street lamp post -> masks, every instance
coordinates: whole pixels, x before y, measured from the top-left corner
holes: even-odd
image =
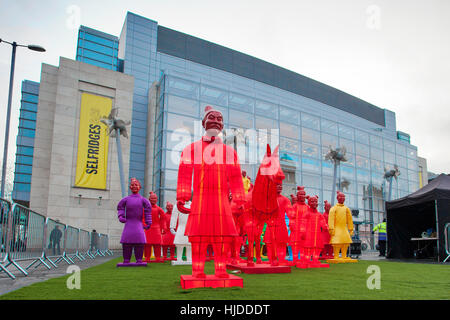
[[[0,39],[0,43],[3,42],[12,45],[12,52],[11,65],[10,78],[8,100],[6,122],[5,135],[3,157],[2,173],[1,184],[1,198],[4,198],[5,192],[5,186],[7,163],[7,159],[9,139],[9,135],[10,119],[12,99],[15,62],[16,47],[26,47],[31,50],[41,52],[45,52],[45,49],[43,47],[36,45],[21,45],[14,42],[10,42]]]

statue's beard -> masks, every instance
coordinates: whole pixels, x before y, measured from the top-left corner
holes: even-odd
[[[220,133],[222,131],[216,128],[210,128],[206,130],[206,135],[212,137],[210,136],[214,136],[217,137]]]

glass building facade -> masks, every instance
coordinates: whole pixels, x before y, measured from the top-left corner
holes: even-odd
[[[280,160],[286,177],[283,187],[283,195],[295,194],[295,186],[304,185],[307,193],[318,195],[320,200],[320,209],[323,210],[323,200],[331,201],[333,185],[333,164],[324,158],[330,147],[346,147],[348,161],[341,163],[338,172],[338,186],[346,195],[346,204],[353,210],[360,211],[355,221],[368,224],[367,233],[371,225],[381,222],[389,183],[383,178],[385,170],[391,170],[397,164],[401,175],[392,182],[392,199],[403,197],[419,188],[417,148],[404,139],[398,138],[394,112],[380,108],[321,83],[239,52],[160,26],[155,21],[128,12],[119,40],[119,57],[124,60],[124,72],[133,75],[135,79],[133,114],[131,137],[130,175],[144,179],[145,162],[153,162],[153,189],[159,196],[160,204],[169,201],[175,203],[178,164],[181,151],[187,144],[199,138],[202,133],[201,120],[205,105],[211,105],[223,113],[225,121],[224,140],[237,148],[242,167],[254,181],[260,162],[263,158],[267,141],[273,147],[280,144]],[[146,123],[149,90],[154,83],[158,84],[159,91],[154,124]],[[154,130],[154,159],[149,159],[145,152],[145,138],[150,130]]]
[[[376,223],[382,221],[388,185],[383,177],[385,170],[391,170],[397,164],[401,175],[392,182],[392,199],[402,197],[419,189],[419,174],[417,148],[409,143],[409,136],[397,133],[395,115],[392,111],[380,108],[329,86],[253,57],[189,35],[160,26],[156,21],[128,12],[119,38],[84,27],[80,27],[77,54],[77,60],[134,75],[133,107],[130,140],[131,146],[129,176],[151,184],[158,195],[160,204],[170,201],[175,204],[178,163],[181,151],[187,144],[199,138],[202,133],[201,120],[205,106],[210,105],[222,112],[225,120],[224,141],[237,148],[243,170],[254,180],[268,143],[273,147],[280,145],[280,161],[285,175],[283,195],[295,194],[296,186],[304,185],[307,193],[319,196],[320,209],[323,210],[323,200],[331,201],[333,185],[333,164],[324,158],[330,148],[346,146],[348,160],[341,163],[338,173],[338,186],[346,195],[346,204],[353,210],[360,210],[354,221]],[[153,154],[147,154],[146,144],[149,134],[155,135]],[[145,181],[147,167],[150,162],[153,166],[152,181]],[[158,93],[155,105],[149,99],[149,93],[156,87]],[[148,121],[150,108],[155,108],[155,120]]]
[[[34,144],[36,125],[36,118],[38,102],[39,88],[39,83],[31,81],[25,80],[22,82],[21,93],[21,105],[19,119],[19,127],[16,142],[16,155],[14,181],[12,197],[13,201],[29,206],[31,184],[32,166],[33,162]]]
[[[118,47],[119,39],[116,37],[84,26],[80,26],[78,36],[76,60],[100,67],[117,71],[120,71],[120,62],[118,58]]]

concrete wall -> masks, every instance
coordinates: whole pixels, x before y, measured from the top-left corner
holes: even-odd
[[[84,92],[112,98],[113,107],[119,108],[118,118],[125,120],[131,120],[134,80],[132,76],[61,57],[59,67],[46,65],[42,66],[36,129],[36,136],[30,199],[31,209],[64,223],[90,231],[94,229],[110,236],[110,248],[120,248],[119,240],[124,225],[118,222],[116,207],[121,198],[120,180],[115,139],[109,139],[107,179],[107,186],[105,190],[89,189],[74,187],[75,179],[81,95]],[[128,177],[130,146],[129,139],[121,137],[125,178],[128,182]]]

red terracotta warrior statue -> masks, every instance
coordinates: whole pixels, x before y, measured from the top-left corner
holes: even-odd
[[[202,124],[207,133],[201,139],[187,146],[182,152],[179,167],[177,189],[177,206],[181,212],[185,209],[183,204],[191,199],[191,193],[193,187],[193,197],[185,233],[192,245],[192,277],[197,278],[206,278],[204,271],[207,245],[211,244],[214,252],[215,276],[228,279],[229,275],[226,271],[226,254],[230,249],[231,238],[239,236],[234,222],[228,197],[231,191],[234,201],[239,205],[243,203],[245,195],[242,179],[240,165],[236,151],[231,147],[224,144],[218,135],[222,131],[224,123],[222,114],[211,107],[206,106]]]
[[[306,198],[306,194],[303,186],[299,186],[297,189],[297,202],[293,205],[293,210],[290,216],[288,215],[290,221],[289,223],[291,228],[290,239],[290,244],[292,249],[293,255],[293,265],[299,264],[299,255],[301,255],[300,259],[300,263],[299,267],[303,267],[303,263],[305,260],[303,257],[304,249],[305,223],[304,216],[309,208],[305,202]]]
[[[155,257],[155,262],[162,262],[161,251],[162,238],[161,219],[163,219],[164,211],[156,204],[158,199],[157,195],[153,192],[150,192],[149,196],[149,200],[153,209],[151,213],[152,217],[152,224],[150,228],[146,232],[146,244],[144,250],[145,262],[150,262],[151,254],[153,247],[153,253]]]
[[[244,228],[243,217],[244,209],[243,205],[238,206],[232,199],[232,195],[231,192],[229,196],[231,209],[236,227],[238,232],[238,236],[233,238],[231,245],[230,260],[230,264],[237,264],[240,260],[240,254],[241,248],[244,242]]]
[[[289,240],[287,227],[285,217],[286,213],[291,215],[293,210],[289,199],[281,194],[282,190],[282,183],[277,183],[277,192],[278,212],[267,221],[267,228],[265,232],[264,241],[268,251],[267,255],[272,265],[286,265],[286,248]]]
[[[326,230],[322,230],[322,240],[324,244],[324,247],[321,253],[321,258],[324,259],[332,259],[333,257],[333,248],[331,244],[330,245],[330,240],[331,238],[328,229]],[[331,203],[329,203],[326,199],[324,202],[324,211],[323,216],[328,225],[329,211],[331,208]]]
[[[174,260],[175,258],[174,254],[175,250],[174,239],[175,235],[171,233],[170,229],[170,225],[173,208],[173,204],[167,201],[166,206],[166,212],[162,216],[162,221],[161,225],[162,231],[162,242],[163,260]],[[170,250],[170,258],[167,258],[168,250]]]
[[[307,196],[308,201],[309,209],[305,215],[305,234],[303,246],[304,246],[304,252],[301,259],[305,258],[307,266],[312,268],[319,267],[329,267],[329,264],[321,264],[319,260],[319,256],[323,246],[322,230],[328,232],[328,228],[327,223],[324,218],[322,214],[317,210],[318,204],[318,196]]]

